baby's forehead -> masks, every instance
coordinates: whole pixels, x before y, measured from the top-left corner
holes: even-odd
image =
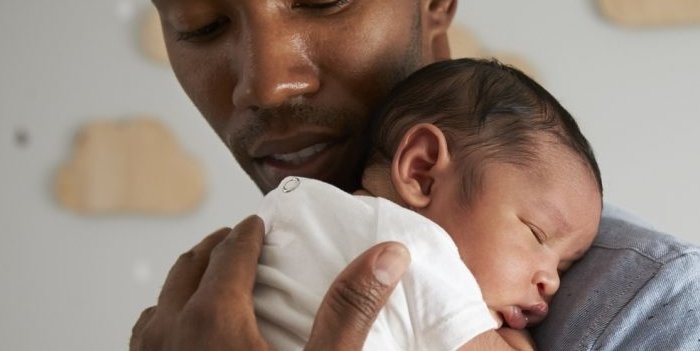
[[[595,182],[595,175],[591,167],[584,156],[574,150],[563,142],[558,138],[548,133],[537,133],[532,144],[533,153],[534,157],[524,162],[524,165],[540,173],[545,177],[553,177],[555,178],[565,176],[570,182],[585,181],[591,181]]]
[[[556,208],[556,212],[563,214],[569,226],[562,226],[562,232],[583,237],[584,241],[580,242],[581,246],[587,248],[596,232],[599,222],[602,209],[602,194],[597,184],[597,180],[594,171],[584,157],[561,142],[555,143],[548,142],[540,145],[537,158],[532,164],[540,175],[546,178],[546,181],[555,185],[551,187],[562,194],[555,194],[554,200],[548,205]]]

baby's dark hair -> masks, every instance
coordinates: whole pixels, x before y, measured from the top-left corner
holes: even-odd
[[[463,199],[467,204],[480,186],[484,162],[497,161],[526,167],[538,160],[537,149],[545,136],[573,152],[592,171],[602,195],[602,182],[599,168],[592,149],[573,118],[550,93],[521,71],[493,60],[465,59],[438,62],[427,66],[414,73],[395,87],[373,121],[372,132],[372,148],[368,166],[390,164],[404,134],[413,126],[419,123],[430,123],[440,128],[445,135],[450,153],[461,161]]]

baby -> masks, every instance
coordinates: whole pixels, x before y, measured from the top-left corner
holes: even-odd
[[[279,350],[302,349],[312,328],[314,315],[325,293],[337,274],[355,257],[377,242],[398,241],[408,246],[412,263],[375,323],[365,344],[367,350],[531,349],[532,343],[523,329],[542,321],[548,313],[548,303],[559,287],[559,275],[585,253],[597,233],[602,205],[602,184],[599,169],[590,146],[569,113],[545,89],[519,71],[492,61],[462,59],[436,63],[421,69],[399,84],[379,111],[371,131],[372,147],[360,189],[353,195],[317,180],[289,177],[264,198],[259,214],[264,219],[267,234],[259,266],[254,298],[259,327],[265,338]]]

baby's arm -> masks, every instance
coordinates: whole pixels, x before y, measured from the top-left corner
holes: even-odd
[[[472,339],[466,344],[459,348],[458,351],[483,350],[515,350],[520,351],[531,350],[535,350],[535,345],[527,330],[518,330],[504,327],[496,330],[490,330],[479,335]]]

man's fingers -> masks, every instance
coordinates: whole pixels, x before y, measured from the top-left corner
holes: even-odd
[[[264,235],[264,224],[258,216],[250,216],[233,228],[231,232],[212,252],[209,263],[200,285],[200,292],[205,296],[219,296],[233,298],[244,296],[252,297],[252,293],[257,269],[257,265],[262,247]],[[228,300],[229,305],[232,300]]]
[[[231,340],[238,340],[236,344],[251,350],[263,350],[267,348],[266,343],[259,334],[255,318],[252,295],[257,269],[257,265],[264,237],[264,224],[258,216],[250,216],[234,227],[231,232],[212,250],[208,265],[198,288],[183,311],[180,322],[197,326],[200,330],[201,342],[206,342],[207,335],[216,335],[216,333],[226,333]],[[183,348],[195,350],[206,349],[199,344],[193,344]]]
[[[158,300],[158,308],[162,311],[179,311],[183,306],[191,297],[197,289],[210,259],[210,255],[213,249],[231,232],[231,228],[222,228],[209,235],[189,251],[181,255],[169,272]]]
[[[224,228],[208,236],[190,251],[181,255],[169,273],[158,301],[157,307],[151,307],[143,312],[133,329],[130,344],[130,351],[181,350],[196,350],[231,349],[231,345],[238,345],[234,349],[266,350],[267,345],[258,332],[252,304],[252,293],[264,231],[262,220],[253,216],[244,220],[232,229]],[[248,301],[240,302],[233,298],[229,298],[230,292],[249,297]],[[212,347],[214,342],[219,347]]]
[[[380,311],[385,304],[402,275],[410,265],[410,255],[408,251],[403,245],[393,242],[379,244],[368,250],[352,262],[336,279],[324,298],[316,317],[310,338],[305,350],[361,350],[371,327]]]
[[[145,309],[141,314],[132,329],[132,334],[130,340],[129,351],[142,351],[142,347],[141,349],[143,334],[146,326],[151,320],[156,311],[156,306],[152,306]]]

